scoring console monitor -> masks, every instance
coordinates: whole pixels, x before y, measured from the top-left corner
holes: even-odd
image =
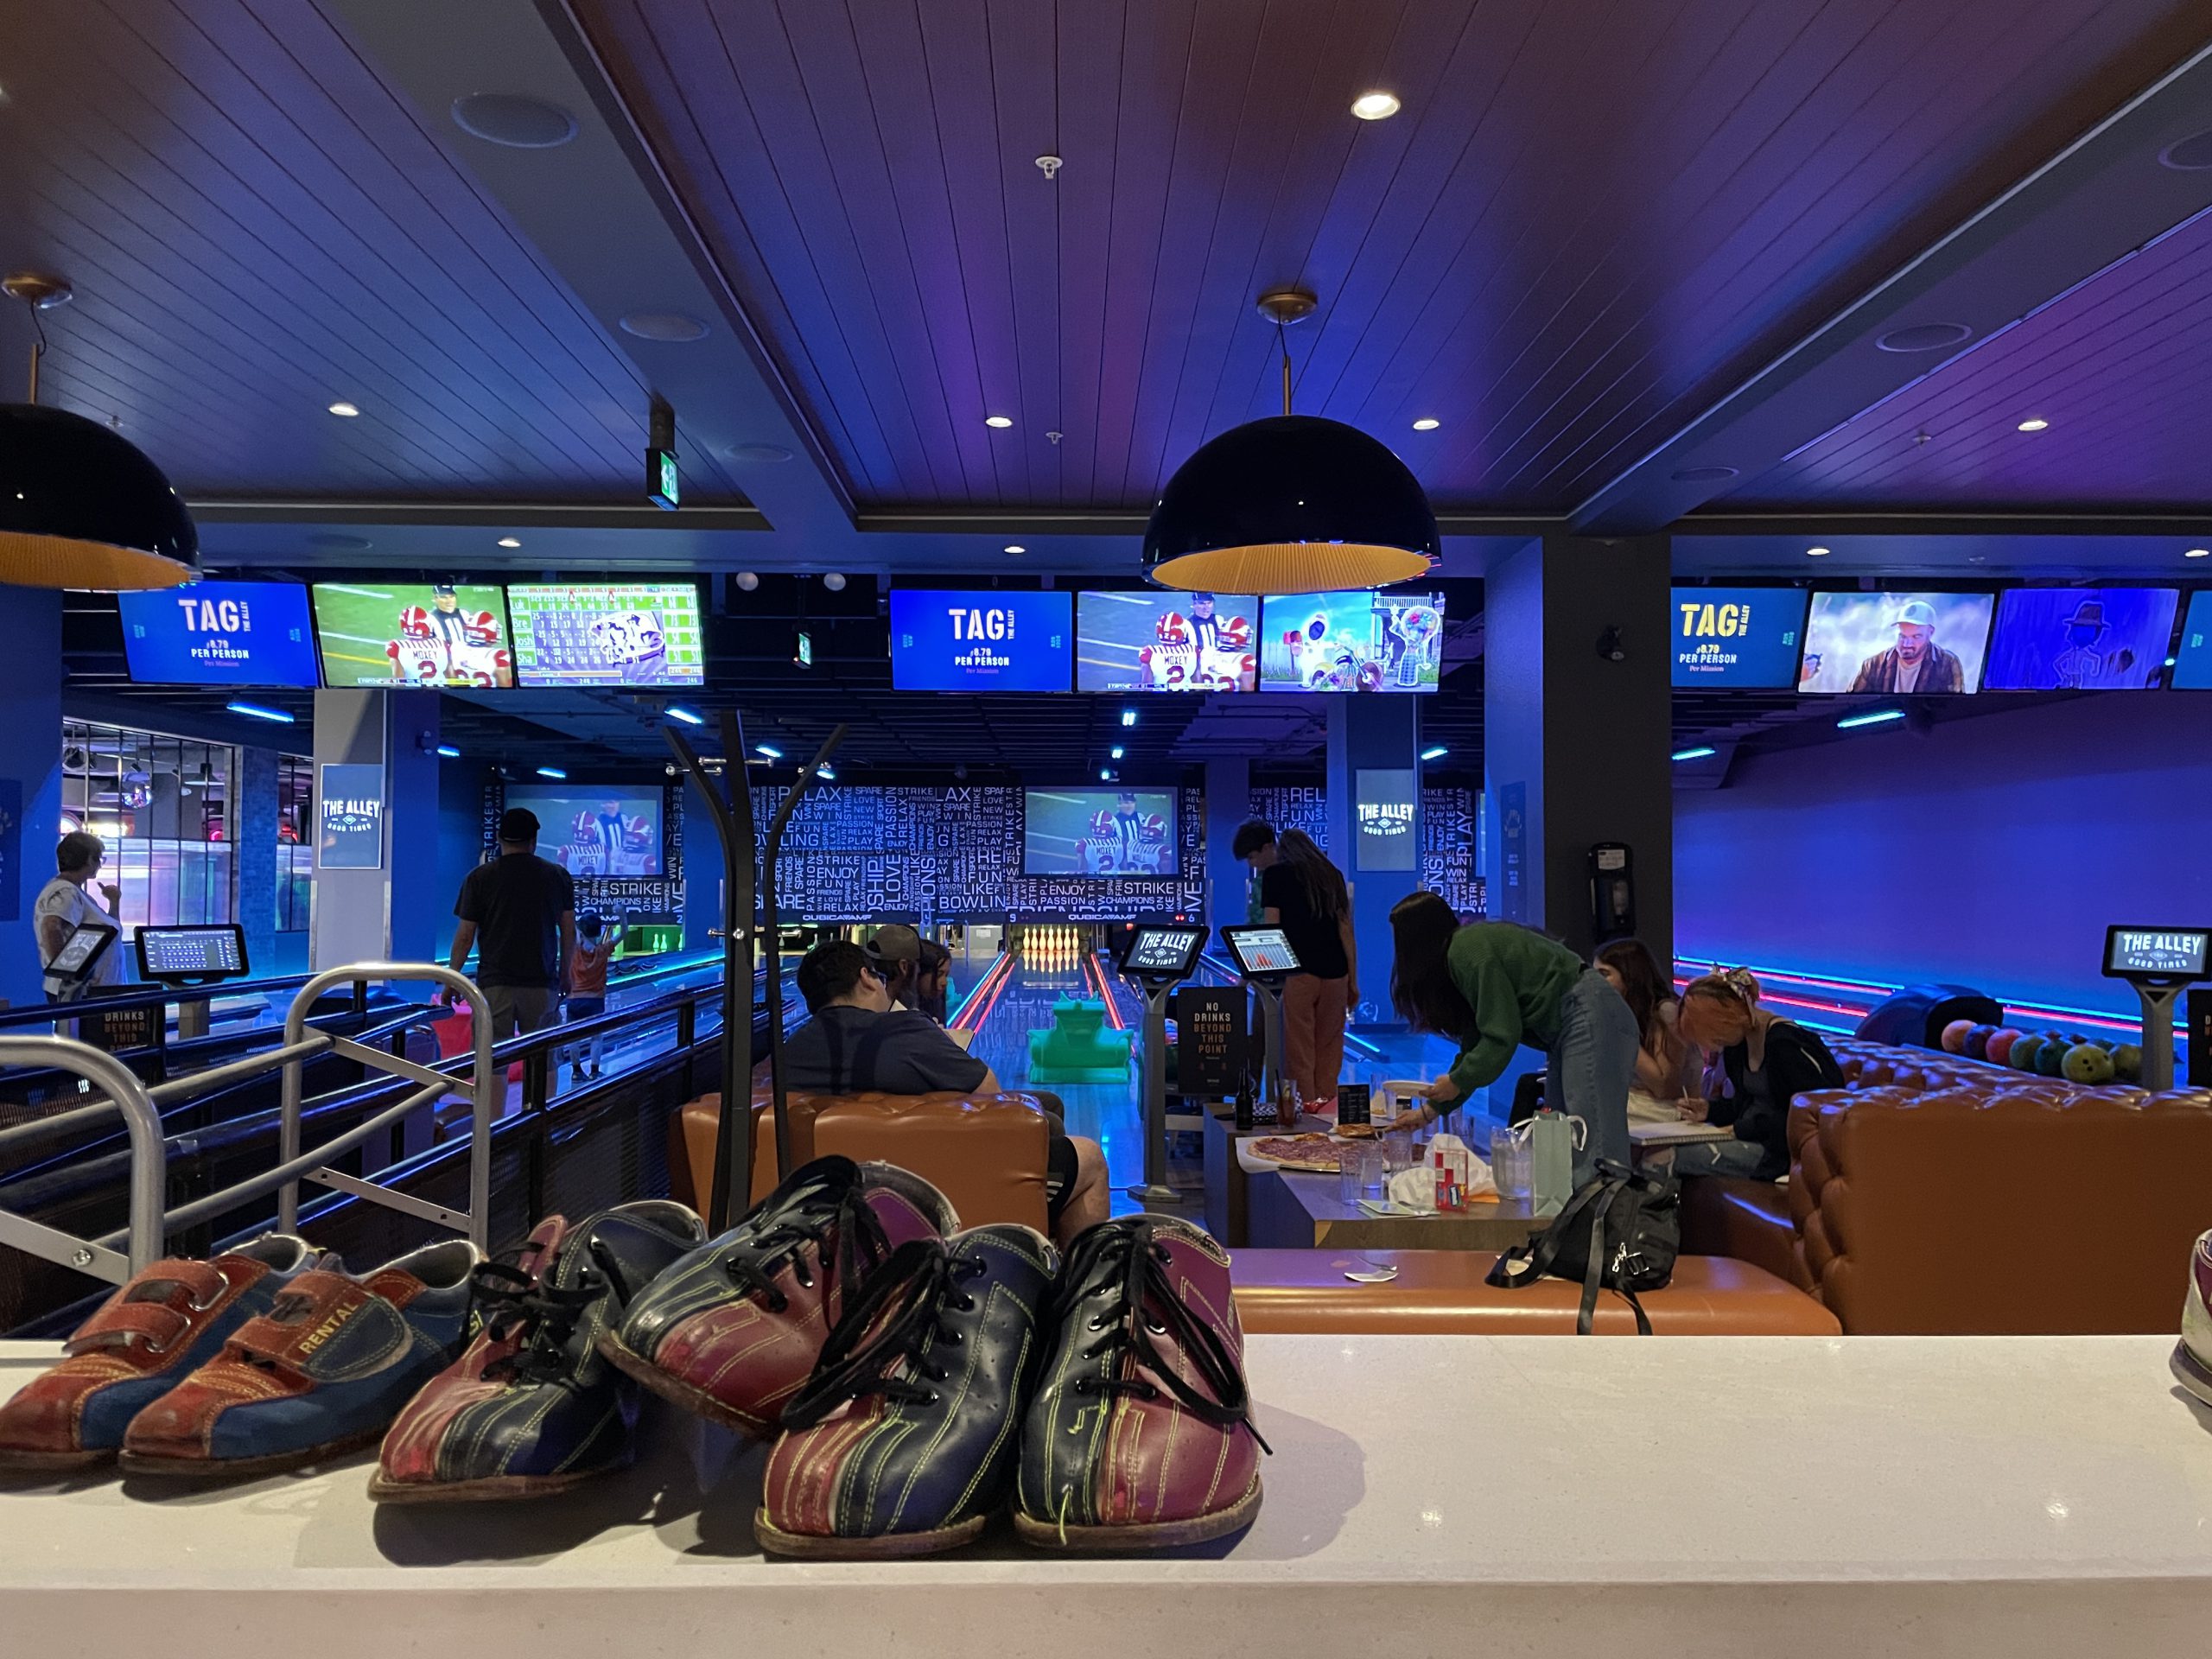
[[[88,979],[118,936],[118,929],[97,923],[79,923],[44,968],[47,974],[74,982]]]
[[[1125,970],[1133,975],[1170,977],[1175,980],[1187,978],[1195,969],[1207,935],[1202,927],[1141,925],[1133,938],[1124,960]]]
[[[236,977],[249,971],[243,927],[239,924],[141,928],[135,938],[140,978],[149,981]]]
[[[2193,981],[2212,976],[2212,929],[2116,925],[2108,926],[2102,974],[2109,977]]]
[[[1220,931],[1241,973],[1247,978],[1275,977],[1299,971],[1302,963],[1282,928],[1271,925],[1224,926]]]

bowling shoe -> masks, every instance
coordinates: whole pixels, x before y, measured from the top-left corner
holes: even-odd
[[[1039,1323],[1052,1289],[1056,1255],[1045,1237],[1018,1224],[973,1228],[943,1242],[925,1237],[901,1246],[854,1300],[825,1344],[811,1377],[783,1410],[784,1431],[769,1456],[754,1532],[766,1550],[791,1557],[847,1559],[923,1554],[955,1548],[977,1536],[1009,1497],[1018,1456],[1021,1402],[1038,1365]]]
[[[1014,1517],[1019,1535],[1039,1548],[1126,1552],[1191,1544],[1229,1535],[1249,1524],[1262,1504],[1257,1456],[1265,1446],[1252,1427],[1227,1255],[1206,1233],[1174,1217],[1138,1215],[1100,1224],[1080,1235],[1069,1252],[1047,1322],[1045,1369],[1025,1418]]]
[[[214,1357],[140,1412],[126,1430],[119,1461],[128,1475],[252,1477],[297,1467],[377,1443],[402,1408],[459,1347],[470,1314],[472,1271],[482,1255],[465,1239],[426,1246],[360,1278],[332,1268],[314,1268],[292,1280],[265,1311],[235,1330]]]
[[[155,1262],[122,1286],[67,1339],[61,1360],[0,1407],[0,1470],[13,1471],[66,1471],[111,1460],[123,1442],[126,1428],[138,1412],[215,1354],[236,1331],[264,1313],[300,1274],[327,1261],[323,1254],[295,1236],[270,1234],[207,1262],[173,1258]]]
[[[704,1239],[704,1224],[690,1208],[668,1200],[645,1200],[608,1209],[573,1227],[557,1215],[541,1223],[513,1261],[482,1262],[474,1269],[474,1293],[482,1327],[461,1357],[423,1387],[386,1433],[369,1496],[380,1503],[405,1503],[527,1498],[559,1491],[631,1462],[639,1403],[636,1387],[596,1352],[595,1341],[646,1285]]]
[[[785,1403],[807,1379],[831,1329],[863,1281],[903,1243],[956,1231],[958,1219],[945,1198],[926,1180],[894,1166],[831,1156],[803,1166],[728,1232],[682,1258],[632,1303],[620,1325],[600,1335],[599,1351],[622,1371],[688,1410],[757,1439],[772,1432]]]
[[[2199,1236],[2191,1255],[2190,1277],[2182,1318],[2180,1338],[2171,1357],[2171,1366],[2175,1377],[2188,1392],[2208,1407],[2212,1407],[2212,1231]]]

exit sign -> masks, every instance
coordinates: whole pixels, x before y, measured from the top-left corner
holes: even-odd
[[[671,449],[656,448],[646,450],[648,499],[664,510],[675,510],[680,505],[680,480],[675,452]]]
[[[797,632],[795,659],[799,665],[810,667],[812,660],[812,650],[810,634],[804,630]]]

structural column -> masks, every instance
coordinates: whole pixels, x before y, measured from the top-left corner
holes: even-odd
[[[1327,748],[1327,848],[1351,887],[1360,1003],[1351,1011],[1354,1023],[1394,1020],[1388,992],[1393,951],[1388,913],[1399,900],[1421,885],[1420,696],[1351,694],[1329,697]]]
[[[442,918],[450,912],[455,894],[436,890],[438,811],[438,697],[431,692],[334,690],[315,694],[315,868],[310,965],[317,971],[363,960],[432,960]]]
[[[11,1007],[35,1006],[43,1002],[42,977],[32,916],[37,893],[55,872],[54,854],[61,811],[61,595],[55,592],[0,586],[0,607],[7,617],[7,648],[0,656],[0,996]]]

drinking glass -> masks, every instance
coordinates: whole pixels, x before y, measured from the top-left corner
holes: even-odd
[[[1509,1201],[1530,1198],[1532,1179],[1531,1150],[1526,1137],[1500,1130],[1492,1138],[1490,1153],[1493,1176],[1501,1199]]]
[[[1339,1200],[1349,1205],[1357,1204],[1362,1198],[1373,1198],[1381,1197],[1386,1177],[1384,1148],[1371,1141],[1346,1145],[1340,1166]]]
[[[1413,1166],[1415,1160],[1413,1134],[1408,1131],[1392,1131],[1383,1135],[1382,1143],[1386,1170],[1392,1174]]]

